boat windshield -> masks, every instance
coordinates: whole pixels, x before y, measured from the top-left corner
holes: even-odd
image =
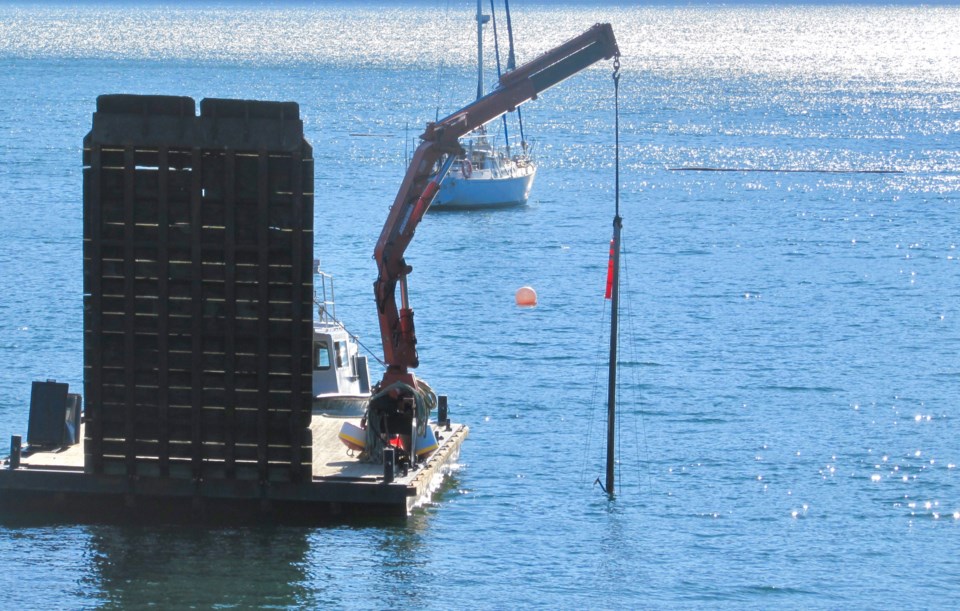
[[[323,370],[331,368],[331,360],[329,347],[327,342],[321,340],[314,343],[314,368],[317,370]]]

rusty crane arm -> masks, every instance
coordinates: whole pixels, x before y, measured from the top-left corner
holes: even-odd
[[[611,24],[597,24],[582,34],[502,76],[494,91],[435,123],[429,123],[421,136],[422,142],[415,152],[376,245],[374,256],[378,269],[378,276],[374,285],[386,371],[381,382],[381,389],[398,381],[416,389],[416,379],[410,370],[419,364],[412,310],[409,305],[406,277],[413,269],[405,262],[404,253],[456,155],[463,152],[457,139],[534,98],[540,93],[599,61],[620,55]],[[396,300],[396,289],[400,286],[400,305]],[[437,172],[437,164],[445,155],[446,159]]]

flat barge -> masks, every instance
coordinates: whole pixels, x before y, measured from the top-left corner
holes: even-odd
[[[445,399],[414,375],[419,356],[404,253],[457,156],[464,152],[458,140],[602,59],[611,59],[619,71],[619,51],[610,24],[597,25],[503,76],[495,90],[439,121],[427,124],[373,251],[378,274],[373,286],[385,369],[382,379],[371,387],[366,365],[335,320],[324,320],[326,299],[320,301],[321,320],[314,320],[314,240],[323,242],[322,226],[314,227],[314,162],[296,103],[206,99],[199,106],[189,97],[100,95],[83,152],[84,359],[83,419],[79,419],[81,396],[68,394],[65,384],[34,382],[26,455],[15,437],[5,469],[0,469],[0,508],[27,512],[53,510],[65,519],[154,516],[221,519],[251,515],[286,521],[373,514],[404,516],[428,497],[455,462],[469,429],[449,422]],[[344,222],[341,209],[333,216],[319,215],[322,223]]]
[[[356,341],[336,318],[325,285],[318,299],[315,252],[313,162],[296,103],[205,99],[197,106],[192,98],[160,96],[100,95],[83,151],[84,331],[83,394],[69,394],[66,383],[34,382],[26,443],[16,436],[0,473],[0,509],[6,514],[45,515],[61,520],[265,518],[274,521],[309,521],[368,514],[402,516],[427,499],[458,456],[468,428],[447,422],[445,400],[420,382],[401,402],[380,401],[376,415],[368,414],[380,385],[371,385],[366,359],[358,353]],[[352,455],[339,436],[346,423],[365,433],[363,456]],[[429,431],[435,438],[427,452],[413,443]]]
[[[452,424],[448,427],[433,424],[440,446],[428,459],[406,474],[399,470],[390,478],[383,466],[361,461],[349,455],[337,437],[344,420],[359,424],[360,417],[345,417],[327,414],[315,414],[310,422],[314,451],[312,477],[306,482],[261,482],[254,479],[199,479],[149,476],[95,475],[84,472],[84,443],[53,450],[41,450],[20,455],[8,457],[0,470],[0,510],[4,515],[74,521],[194,521],[219,523],[261,521],[288,523],[310,523],[364,516],[406,517],[415,507],[428,503],[455,463],[469,428],[461,424]]]

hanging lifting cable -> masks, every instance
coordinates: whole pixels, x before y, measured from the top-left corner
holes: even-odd
[[[641,466],[646,461],[646,482],[649,490],[653,490],[653,480],[650,470],[650,451],[641,397],[638,367],[630,367],[633,377],[627,380],[628,398],[632,405],[638,406],[637,412],[638,418],[633,421],[636,453],[636,468],[638,492],[642,492],[644,476]],[[640,336],[633,326],[637,319],[632,309],[630,299],[623,302],[627,310],[626,314],[623,318],[628,327],[625,337],[630,338],[628,345],[630,351],[626,358],[632,363],[640,363],[640,359],[634,339]],[[625,256],[622,261],[620,278],[627,294],[631,293],[629,259]],[[638,431],[636,420],[639,420],[640,429]],[[627,253],[628,249],[624,244],[623,251]]]
[[[613,72],[613,79],[615,92],[615,215],[619,218],[620,182],[619,174],[620,170],[619,154],[620,152],[619,141],[619,91],[620,69],[620,58],[619,54],[614,57]]]

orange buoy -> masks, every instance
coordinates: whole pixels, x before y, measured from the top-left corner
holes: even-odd
[[[523,307],[532,307],[537,305],[537,293],[531,286],[524,286],[516,290],[515,297],[516,305]]]

